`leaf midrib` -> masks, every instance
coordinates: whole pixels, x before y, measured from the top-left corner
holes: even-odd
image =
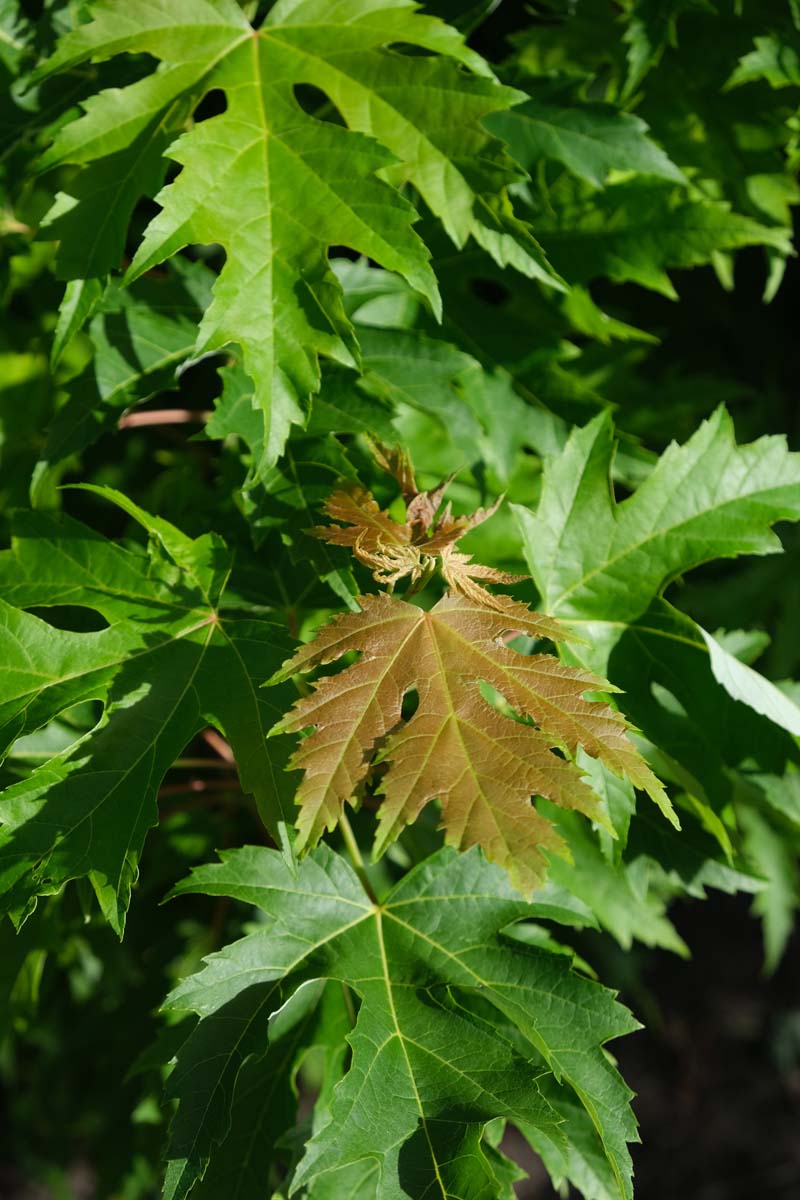
[[[361,726],[371,711],[378,693],[385,682],[387,676],[401,657],[407,643],[418,631],[424,614],[421,610],[417,610],[419,617],[411,626],[408,632],[396,648],[393,655],[387,659],[386,669],[376,679],[370,694],[368,703],[364,704],[348,738],[340,744],[342,748],[335,761],[335,768],[326,772],[332,779],[343,760],[345,752],[353,743]],[[337,794],[330,784],[324,791],[324,803],[328,804],[331,799],[338,799]],[[302,807],[302,798],[306,789],[305,779],[298,791],[298,802]],[[362,766],[365,755],[372,751],[371,745],[362,753]],[[395,619],[408,621],[406,614],[401,614]],[[382,627],[385,622],[377,621],[378,625]],[[320,806],[314,816],[318,815]]]
[[[472,813],[479,798],[483,800],[486,809],[490,816],[499,837],[507,845],[507,839],[495,813],[494,808],[479,781],[479,776],[472,766],[472,760],[466,746],[461,727],[461,722],[449,683],[449,676],[445,665],[443,652],[436,637],[435,628],[430,628],[433,623],[433,619],[429,622],[429,635],[439,666],[439,674],[443,691],[445,692],[450,710],[450,715],[443,725],[439,737],[449,721],[452,723],[461,746],[463,759],[472,769],[477,795],[467,813]],[[477,688],[477,680],[473,680],[472,686]],[[458,674],[454,672],[456,679],[461,679]],[[486,736],[486,731],[478,730]]]
[[[443,1181],[428,1126],[427,1118],[408,1053],[405,1038],[402,1032],[394,1002],[391,979],[383,934],[382,917],[382,910],[376,907],[375,914],[376,930],[387,998],[391,1018],[406,1066],[407,1074],[413,1090],[415,1101],[427,1143],[438,1186],[443,1200],[448,1200],[447,1190]]]

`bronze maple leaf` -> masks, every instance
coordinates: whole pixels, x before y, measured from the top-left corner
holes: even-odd
[[[347,483],[333,492],[324,505],[325,514],[338,524],[311,528],[309,534],[330,543],[350,547],[356,558],[370,569],[376,582],[392,590],[401,579],[407,578],[414,586],[437,566],[449,588],[488,606],[495,606],[495,597],[477,582],[509,584],[524,578],[498,569],[474,563],[471,556],[455,548],[459,539],[493,515],[501,501],[467,515],[453,516],[449,503],[440,513],[443,498],[450,479],[427,491],[419,491],[408,457],[400,449],[375,446],[374,451],[377,463],[395,478],[400,486],[406,506],[405,521],[395,521],[387,511],[381,509],[371,493],[357,484]]]
[[[316,843],[324,831],[334,829],[347,803],[355,804],[377,757],[384,767],[375,851],[380,853],[431,799],[440,799],[446,842],[463,849],[479,843],[489,859],[506,867],[514,884],[526,895],[541,882],[547,864],[542,849],[563,850],[561,839],[531,801],[537,795],[604,822],[602,805],[571,758],[579,747],[648,792],[667,815],[674,816],[663,789],[628,737],[626,720],[607,704],[587,699],[584,692],[606,689],[610,685],[547,654],[524,655],[506,644],[510,631],[558,641],[569,636],[560,625],[506,596],[493,596],[491,606],[467,595],[447,594],[429,612],[388,594],[360,596],[360,610],[336,617],[290,659],[270,683],[334,661],[355,650],[359,660],[335,675],[323,677],[274,728],[273,733],[314,730],[300,742],[290,764],[306,773],[298,791],[298,850]],[[480,683],[487,684],[505,699],[518,718],[504,715],[485,698]],[[419,703],[411,719],[402,720],[403,699],[414,690]]]

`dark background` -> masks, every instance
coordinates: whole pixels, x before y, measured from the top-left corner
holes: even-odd
[[[707,901],[677,905],[671,914],[678,931],[693,951],[691,961],[683,961],[668,953],[635,951],[603,963],[605,983],[634,969],[641,972],[641,985],[621,995],[648,1027],[610,1046],[628,1083],[637,1094],[634,1107],[640,1122],[642,1145],[633,1147],[636,1200],[788,1200],[800,1195],[800,936],[796,931],[782,964],[772,979],[763,978],[760,925],[749,913],[749,898],[710,893]],[[531,1173],[531,1180],[519,1184],[518,1195],[526,1200],[550,1200],[557,1196],[539,1165],[523,1157],[525,1151],[515,1141],[506,1147]]]

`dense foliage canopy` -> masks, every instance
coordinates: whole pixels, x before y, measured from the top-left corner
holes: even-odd
[[[510,1126],[540,1156],[556,1187],[569,1184],[586,1200],[630,1200],[636,1125],[630,1093],[605,1045],[639,1024],[597,973],[605,942],[690,952],[669,918],[670,902],[714,888],[748,893],[763,922],[765,968],[778,965],[795,920],[800,844],[800,648],[797,571],[800,480],[793,360],[782,325],[793,283],[792,207],[800,200],[800,9],[794,0],[240,0],[0,0],[0,540],[0,1060],[6,1148],[23,1175],[69,1197],[75,1162],[87,1164],[97,1196],[117,1200],[403,1200],[510,1200],[523,1173],[508,1154]]]

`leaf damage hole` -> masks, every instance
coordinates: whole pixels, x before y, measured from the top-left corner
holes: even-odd
[[[383,46],[386,52],[409,57],[431,58],[432,59],[439,57],[436,52],[426,47],[412,43],[402,42],[393,42]]]
[[[409,721],[415,714],[419,706],[419,694],[416,688],[407,690],[403,697],[401,711],[401,717],[403,722]]]
[[[293,86],[294,97],[300,108],[308,115],[318,120],[344,127],[346,123],[339,111],[324,91],[317,86],[307,83],[298,83]]]
[[[77,605],[51,605],[30,607],[26,610],[55,629],[78,633],[90,633],[101,632],[109,627],[109,622],[95,609]]]
[[[213,88],[205,95],[195,110],[192,118],[196,124],[223,114],[227,111],[228,104],[225,92],[219,88]]]

